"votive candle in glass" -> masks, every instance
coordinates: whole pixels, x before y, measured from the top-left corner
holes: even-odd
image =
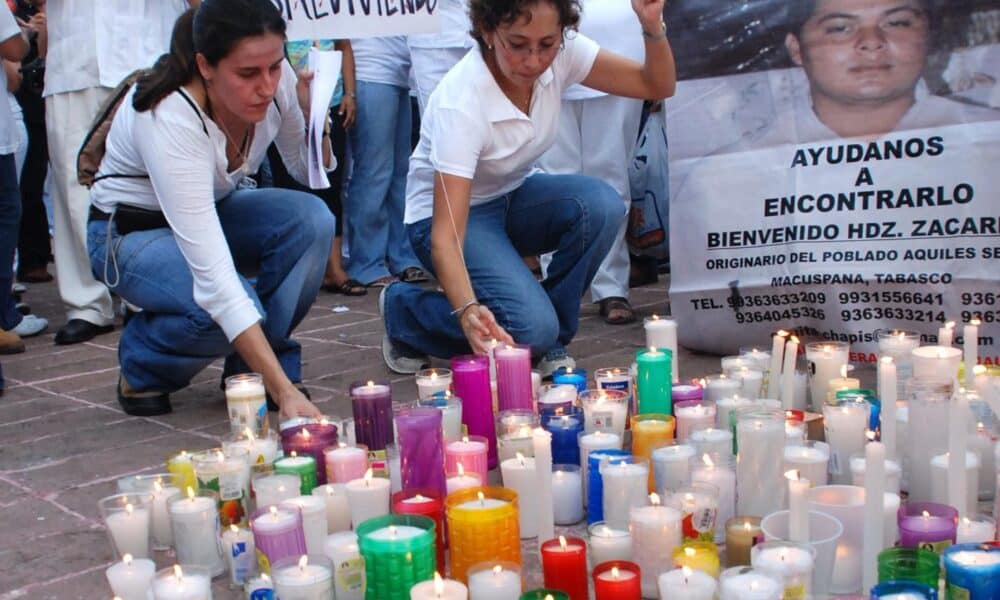
[[[659,599],[664,600],[714,600],[718,585],[714,577],[702,571],[686,566],[660,574],[658,578]]]
[[[755,569],[759,569],[781,580],[784,588],[784,599],[789,600],[799,599],[804,600],[811,596],[811,580],[815,557],[815,549],[806,544],[784,541],[768,541],[754,546],[751,550],[751,564]]]
[[[423,407],[435,408],[442,412],[442,430],[444,439],[447,441],[460,439],[462,435],[462,402],[460,398],[446,391],[447,392],[439,392],[428,398],[418,400],[417,405]]]
[[[409,594],[410,600],[468,600],[469,596],[469,591],[465,584],[454,580],[444,579],[436,571],[433,579],[418,583],[411,588]]]
[[[327,484],[338,483],[344,484],[354,479],[362,477],[369,467],[369,453],[366,446],[350,446],[342,442],[335,446],[324,449],[324,458]]]
[[[672,557],[674,566],[678,568],[686,567],[706,573],[714,579],[718,577],[720,570],[719,548],[710,541],[686,541],[673,550]]]
[[[452,382],[452,373],[450,369],[442,368],[431,368],[418,371],[415,376],[415,380],[417,387],[418,397],[421,401],[432,397],[437,393],[450,390]]]
[[[552,375],[552,381],[556,384],[566,384],[575,386],[579,392],[585,391],[587,383],[587,372],[585,369],[569,367],[559,367]]]
[[[945,550],[943,557],[946,582],[947,597],[951,599],[968,598],[972,600],[1000,598],[1000,543],[995,542],[984,544],[957,544]]]
[[[676,361],[678,351],[677,332],[677,323],[674,319],[666,318],[662,318],[655,314],[644,320],[644,326],[646,346],[668,349]],[[678,371],[679,371],[678,365],[672,365],[671,377],[671,381],[679,381]]]
[[[570,600],[588,600],[587,563],[587,552],[586,543],[582,538],[560,536],[542,543],[540,548],[544,581],[544,585],[550,588],[557,588],[566,591],[569,595]]]
[[[569,600],[569,595],[561,590],[545,588],[539,588],[523,593],[518,600]]]
[[[364,561],[361,556],[356,532],[351,531],[341,531],[328,536],[324,543],[324,553],[331,561],[334,571],[334,597],[338,600],[364,600],[365,592],[365,574]]]
[[[167,471],[173,475],[173,485],[179,489],[184,491],[188,486],[197,489],[197,483],[195,478],[194,469],[191,460],[192,454],[186,450],[182,450],[169,456],[167,460]]]
[[[851,482],[849,459],[853,454],[863,453],[869,421],[870,407],[865,400],[845,399],[833,404],[823,404],[825,439],[830,448],[829,469],[831,483],[845,485]]]
[[[732,455],[722,454],[702,454],[691,459],[691,482],[709,484],[718,489],[718,512],[716,516],[716,523],[725,523],[736,514],[737,483],[738,479],[734,468],[736,459]],[[722,543],[725,538],[725,533],[721,528],[715,527],[715,537],[716,543]]]
[[[985,543],[996,539],[996,521],[988,515],[974,515],[970,517],[962,517],[958,525],[956,536],[956,544],[977,543]]]
[[[307,554],[318,554],[323,552],[323,544],[328,534],[328,526],[326,512],[326,505],[322,498],[312,495],[307,496],[300,496],[284,501],[279,507],[296,507],[301,511],[301,515],[307,550]]]
[[[558,415],[541,415],[541,426],[552,435],[552,456],[554,462],[562,464],[579,464],[580,458],[579,438],[584,430],[582,414],[578,409],[566,414]]]
[[[592,523],[604,520],[603,495],[603,481],[600,469],[601,463],[615,464],[622,462],[628,462],[632,461],[632,456],[628,451],[612,448],[593,450],[588,456],[587,481],[584,486],[587,496],[586,500],[588,523]]]
[[[668,414],[645,412],[638,415],[633,415],[630,419],[630,426],[632,437],[632,454],[649,462],[654,448],[667,445],[674,439],[675,423],[674,417]],[[647,492],[655,491],[656,485],[654,472],[650,471],[647,482]]]
[[[272,565],[272,576],[276,595],[283,600],[326,600],[333,597],[334,591],[334,567],[328,558],[321,554],[310,553],[299,557],[288,557],[280,560]]]
[[[533,431],[538,425],[538,420],[533,410],[520,408],[500,411],[496,416],[496,427],[498,454],[498,459],[502,462],[507,459],[512,458],[518,453],[527,456],[533,456],[533,446],[532,439]]]
[[[666,348],[649,347],[636,353],[637,371],[637,389],[639,413],[647,413],[668,414],[672,413],[672,398],[671,394],[672,378],[672,365],[673,359],[672,352]]]
[[[643,597],[656,597],[658,588],[657,575],[670,569],[672,564],[672,552],[682,541],[681,512],[673,508],[661,505],[658,494],[650,494],[651,505],[631,509],[628,527],[631,533],[633,560],[640,566]]]
[[[918,547],[932,549],[940,555],[949,545],[955,543],[959,514],[955,508],[946,505],[926,502],[916,502],[901,505],[898,511],[898,523],[900,538],[900,545],[907,547]]]
[[[462,419],[470,436],[478,436],[488,441],[488,468],[495,468],[497,464],[497,451],[489,370],[489,357],[481,355],[465,355],[453,357],[451,363],[454,378],[453,383],[455,394],[463,399]],[[465,471],[479,471],[465,464]],[[456,470],[452,466],[445,469],[450,472]],[[485,471],[482,479],[486,481]]]
[[[639,565],[629,561],[616,560],[597,564],[592,571],[592,575],[596,600],[639,600],[641,596],[641,579]]]
[[[223,453],[232,454],[232,449],[245,449],[248,453],[248,459],[251,469],[251,473],[267,470],[279,456],[280,439],[274,431],[268,430],[259,435],[248,428],[238,433],[232,433],[222,440]]]
[[[632,548],[631,535],[628,529],[621,530],[612,528],[602,521],[598,521],[588,526],[590,559],[592,564],[598,564],[609,561],[632,561]]]
[[[556,415],[561,414],[567,414],[573,411],[576,404],[578,392],[576,385],[566,384],[556,384],[554,383],[541,386],[537,403],[537,413],[542,417],[552,414]]]
[[[128,554],[135,558],[148,558],[152,557],[151,546],[153,499],[150,493],[124,493],[105,497],[99,501],[99,508],[109,535],[110,542],[117,558]]]
[[[445,470],[449,473],[457,473],[459,463],[466,474],[477,474],[482,482],[487,482],[489,441],[486,437],[471,435],[452,441],[448,441],[445,445]]]
[[[737,378],[731,377],[723,373],[709,375],[704,378],[704,401],[717,404],[724,398],[744,398],[749,401],[742,393],[742,382]]]
[[[106,569],[105,574],[114,595],[121,600],[147,600],[155,572],[155,563],[150,559],[133,559],[130,554],[125,554],[121,562],[116,562]]]
[[[192,488],[187,488],[185,496],[172,498],[168,503],[168,511],[170,515],[176,558],[180,563],[205,567],[214,576],[220,574],[225,570],[220,541],[220,528],[216,494],[210,490],[200,490],[196,493]]]
[[[674,405],[674,416],[676,420],[676,439],[682,443],[687,441],[692,431],[696,429],[710,427],[715,423],[716,415],[716,407],[712,404],[699,401],[683,401]]]
[[[725,454],[732,455],[733,442],[733,434],[731,430],[721,429],[710,426],[692,430],[691,432],[688,441],[696,450],[699,455],[704,453],[715,454]]]
[[[255,373],[244,373],[226,377],[224,381],[227,409],[232,433],[240,433],[249,428],[256,435],[264,435],[268,430],[268,415],[266,399],[266,392],[262,375]]]
[[[651,451],[651,459],[653,466],[657,493],[664,494],[690,482],[690,468],[691,458],[696,455],[696,449],[693,445],[681,444],[671,444],[655,448]]]
[[[878,582],[884,582],[896,580],[910,580],[922,583],[937,588],[939,579],[941,558],[934,551],[922,548],[910,547],[892,547],[881,551],[878,556]]]
[[[208,489],[216,492],[219,502],[220,523],[224,528],[232,524],[245,524],[249,498],[250,468],[248,460],[249,454],[247,449],[231,447],[228,454],[219,448],[198,452],[191,457],[199,489]]]
[[[386,382],[377,382],[370,380],[365,382],[355,382],[351,384],[349,392],[351,398],[355,431],[355,442],[365,446],[372,451],[380,451],[385,449],[387,445],[393,442],[392,401],[390,385]]]
[[[628,394],[623,391],[598,389],[585,390],[579,394],[579,401],[583,409],[586,433],[592,433],[598,430],[624,436],[628,411]]]
[[[301,495],[301,479],[298,473],[275,473],[259,475],[252,480],[252,484],[256,503],[255,508],[265,508],[272,505],[276,505],[285,500]]]
[[[763,535],[760,524],[762,518],[751,516],[736,516],[729,519],[725,524],[726,536],[725,540],[727,564],[731,566],[742,565],[750,565],[750,551],[753,546],[764,541]]]
[[[498,403],[499,411],[518,408],[533,410],[533,394],[531,376],[531,350],[529,346],[513,344],[505,344],[493,349],[493,355],[496,363]]]
[[[158,571],[152,581],[151,596],[152,600],[212,600],[211,583],[212,573],[207,569],[198,565],[180,564],[175,565]]]
[[[599,468],[603,487],[603,513],[604,521],[614,528],[624,528],[628,526],[628,520],[631,509],[645,505],[647,496],[648,466],[647,460],[633,456],[631,461],[612,463],[604,460]]]
[[[403,408],[396,413],[395,419],[398,435],[402,484],[403,489],[424,488],[437,490],[441,495],[446,492],[443,443],[441,425],[442,415],[436,408]]]
[[[850,346],[847,342],[824,341],[822,342],[806,343],[806,359],[809,364],[808,372],[809,374],[810,394],[813,408],[818,410],[826,401],[831,379],[839,377],[848,364]]]
[[[746,566],[734,566],[723,571],[720,576],[720,600],[783,600],[784,587],[781,580],[772,575],[761,570]]]
[[[828,484],[828,468],[830,453],[829,447],[826,443],[810,440],[801,445],[786,446],[783,453],[784,459],[783,468],[785,472],[792,470],[799,470],[800,478],[808,480],[812,486],[823,486]]]
[[[434,520],[424,516],[409,514],[395,514],[372,518],[362,523],[356,528],[360,552],[365,562],[366,580],[366,598],[380,600],[404,600],[409,598],[409,590],[417,583],[433,578],[436,568]]]
[[[626,393],[626,403],[630,408],[633,399],[632,376],[629,369],[625,367],[608,367],[596,369],[594,373],[594,378],[597,388],[603,390],[608,391],[612,390]]]
[[[294,450],[291,455],[282,457],[275,461],[275,474],[286,474],[298,476],[300,482],[299,495],[309,495],[318,482],[318,474],[316,461],[314,457],[308,455],[302,456],[298,456]],[[258,498],[258,507],[263,506]]]
[[[909,600],[938,600],[938,592],[937,587],[914,581],[900,580],[893,580],[877,584],[871,590],[871,600],[894,600],[898,599]]]
[[[306,423],[281,430],[282,447],[287,458],[294,453],[299,456],[310,456],[315,460],[316,470],[316,482],[320,485],[327,483],[324,450],[338,446],[338,426],[327,419],[323,418],[316,422]],[[302,493],[307,495],[311,489]]]
[[[152,495],[151,509],[152,544],[152,550],[165,550],[172,547],[173,540],[167,504],[170,499],[181,495],[181,490],[173,484],[173,476],[169,473],[160,473],[156,474],[144,474],[131,477],[130,491]],[[121,481],[118,486],[121,488]]]
[[[352,526],[356,530],[365,520],[388,514],[390,509],[391,482],[387,479],[373,476],[373,472],[370,468],[363,478],[353,480],[346,484],[347,499],[351,509]]]
[[[254,512],[250,520],[250,526],[253,533],[262,572],[270,572],[270,565],[286,557],[298,558],[307,553],[301,510],[296,505],[285,505],[261,508]]]
[[[681,511],[683,516],[682,525],[684,541],[702,541],[713,542],[716,537],[719,491],[718,486],[706,483],[701,482],[689,484],[674,490],[667,499],[667,504]]]
[[[738,447],[737,476],[737,495],[740,514],[763,516],[780,509],[782,496],[778,491],[784,487],[783,464],[783,452],[785,444],[785,416],[783,410],[750,407],[738,410],[736,435]],[[723,504],[722,495],[720,496],[720,512]],[[725,493],[720,485],[720,495]]]
[[[516,493],[505,488],[495,487],[480,487],[461,490],[450,494],[445,500],[449,547],[451,577],[467,582],[467,571],[471,565],[482,562],[508,561],[521,564],[521,546],[518,522],[518,499]]]
[[[445,559],[444,554],[445,550],[444,505],[440,491],[430,488],[407,489],[393,494],[391,500],[393,514],[412,514],[425,516],[433,520],[435,525],[435,537],[436,561],[438,570],[444,571]]]
[[[474,487],[480,487],[484,483],[478,473],[466,473],[461,463],[457,465],[457,472],[447,474],[446,482],[447,490],[447,496],[457,491]]]
[[[581,521],[584,517],[583,498],[582,500],[583,488],[582,479],[579,465],[569,464],[553,464],[552,481],[553,516],[555,525],[572,525]]]

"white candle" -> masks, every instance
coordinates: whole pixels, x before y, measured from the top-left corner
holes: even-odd
[[[979,459],[975,452],[966,452],[965,469],[959,464],[956,469],[964,473],[964,480],[959,491],[951,488],[954,483],[951,472],[953,468],[950,458],[950,452],[935,456],[930,460],[931,502],[951,505],[952,498],[959,497],[963,498],[962,504],[956,507],[961,515],[975,514],[978,501],[977,493],[978,485]]]
[[[644,326],[646,338],[646,347],[664,348],[670,350],[672,354],[672,381],[679,381],[679,363],[677,333],[677,322],[672,319],[661,318],[654,314],[651,318],[645,319]]]
[[[540,520],[541,503],[535,459],[518,453],[515,458],[504,460],[501,464],[501,472],[504,486],[513,490],[518,494],[518,510],[520,534],[521,538],[529,538],[538,537]],[[551,496],[548,503],[551,507]]]
[[[823,409],[825,438],[830,447],[830,472],[832,484],[848,484],[851,480],[848,461],[852,454],[863,452],[870,410],[866,401],[857,402],[846,401],[836,405],[825,405]]]
[[[813,554],[809,548],[790,545],[782,542],[766,542],[751,549],[751,558],[752,566],[772,575],[783,581],[785,598],[809,598],[811,591],[811,578],[814,561]]]
[[[585,433],[592,433],[598,430],[623,436],[627,419],[628,407],[628,399],[622,397],[614,391],[610,392],[617,397],[610,398],[607,391],[602,390],[596,392],[590,390],[583,395],[584,425]]]
[[[632,561],[632,544],[631,535],[628,529],[620,530],[611,528],[605,522],[601,521],[591,525],[588,529],[590,535],[589,546],[591,561],[592,565],[598,565],[604,562],[615,560]]]
[[[346,489],[348,500],[351,510],[352,526],[356,529],[360,523],[374,517],[389,514],[390,486],[389,480],[384,478],[376,478],[372,476],[372,471],[370,468],[366,473],[364,478],[353,480],[347,483]]]
[[[900,462],[886,458],[884,466],[885,491],[889,493],[900,494],[900,489],[901,467]],[[850,463],[852,478],[851,484],[855,486],[864,487],[866,479],[866,458],[862,455],[851,456]],[[886,454],[888,457],[888,449],[886,446]]]
[[[477,473],[466,473],[461,463],[458,464],[458,473],[448,476],[446,482],[447,494],[449,495],[457,491],[473,487],[478,487],[482,485],[482,481],[480,477]]]
[[[172,499],[168,505],[175,543],[176,557],[179,563],[198,565],[208,568],[212,575],[223,573],[225,566],[221,555],[220,540],[220,528],[218,510],[215,498],[207,496],[195,496],[192,489],[188,488],[187,497]]]
[[[795,396],[795,368],[799,344],[799,339],[795,336],[791,336],[785,347],[783,355],[783,364],[781,378],[781,393],[780,397],[782,405],[785,409],[805,409],[804,399],[797,399]]]
[[[831,387],[831,381],[839,377],[846,378],[846,371],[849,355],[849,344],[841,342],[821,342],[807,344],[806,349],[807,359],[809,363],[811,401],[814,409],[818,410],[828,398],[828,394]]]
[[[696,449],[693,445],[679,444],[657,448],[652,451],[651,458],[653,464],[656,488],[661,493],[676,489],[690,482],[690,459],[696,455]]]
[[[435,573],[433,580],[421,582],[413,586],[410,591],[410,600],[467,600],[469,596],[469,590],[464,584],[458,581],[442,579],[438,573]]]
[[[159,480],[155,480],[151,491],[152,497],[152,533],[155,549],[166,549],[173,546],[173,538],[169,514],[167,507],[169,501],[174,498],[179,497],[181,493],[179,489],[172,485],[165,485]]]
[[[280,504],[282,501],[297,497],[300,493],[300,477],[295,474],[276,474],[255,478],[253,484],[256,497],[256,504],[258,508]]]
[[[632,508],[643,506],[645,502],[648,485],[648,464],[643,460],[636,458],[635,462],[603,463],[600,468],[603,487],[603,502],[604,520],[609,526],[621,529],[628,526],[629,513]]]
[[[169,575],[165,575],[164,570],[153,580],[152,595],[153,600],[212,600],[210,577],[200,573],[184,573],[180,565],[175,565]]]
[[[261,376],[256,374],[246,374],[227,378],[225,386],[225,395],[231,428],[235,433],[250,428],[254,431],[261,431],[267,427],[266,390]]]
[[[326,504],[322,498],[314,495],[308,496],[299,496],[281,503],[286,506],[297,506],[301,512],[307,552],[309,554],[321,554],[323,550],[323,545],[328,533],[328,525]]]
[[[969,506],[974,507],[978,499],[978,465],[977,463],[976,485],[971,487],[971,494],[966,487],[966,470],[963,463],[966,455],[968,422],[969,411],[968,400],[964,393],[956,393],[952,397],[950,405],[948,446],[949,450],[948,481],[948,504],[958,509],[961,517],[971,513],[967,513],[964,507]]]
[[[863,564],[862,589],[869,590],[878,583],[878,554],[883,550],[885,534],[884,527],[885,467],[886,449],[880,442],[870,441],[865,448],[865,461],[866,465],[864,519],[863,548],[862,566]]]
[[[712,427],[702,428],[691,431],[688,442],[695,447],[698,455],[705,454],[711,454],[732,455],[732,447],[733,433],[729,430],[719,429]]]
[[[807,494],[810,484],[809,480],[801,478],[797,469],[785,473],[788,483],[789,507],[789,539],[796,542],[808,544],[810,539],[809,516]]]
[[[713,403],[718,404],[721,399],[728,397],[741,396],[742,388],[742,382],[737,378],[732,378],[724,373],[722,374],[709,376],[704,379],[704,401],[707,403]]]
[[[276,594],[282,600],[327,600],[333,596],[333,573],[327,565],[321,564],[315,564],[308,561],[308,556],[303,555],[297,564],[278,568],[274,568],[273,576]]]
[[[438,392],[448,391],[452,382],[452,372],[448,369],[427,369],[417,373],[415,377],[419,399],[426,399],[431,397]]]
[[[312,489],[312,495],[321,498],[325,505],[325,511],[328,533],[334,533],[351,529],[350,506],[346,491],[346,484],[338,483],[329,483]]]
[[[720,544],[725,538],[725,523],[736,514],[736,495],[737,477],[731,467],[731,460],[722,463],[723,457],[717,456],[713,458],[706,454],[699,459],[692,459],[691,482],[696,483],[707,483],[719,488],[718,511],[715,532],[715,541]]]
[[[230,574],[230,583],[237,586],[242,586],[247,579],[252,575],[257,560],[253,533],[248,529],[241,528],[236,525],[232,525],[222,533],[223,548]]]
[[[682,538],[681,522],[682,518],[680,511],[659,504],[659,497],[655,494],[650,494],[652,505],[632,509],[629,518],[632,541],[632,559],[639,565],[642,581],[642,595],[649,598],[656,597],[658,592],[657,574],[670,570],[672,564],[672,554],[675,548],[680,545]]]
[[[987,430],[983,422],[977,422],[975,430],[969,439],[969,450],[975,452],[980,460],[978,495],[980,499],[989,499],[994,495],[996,466],[994,449],[995,443],[991,432]]]
[[[783,454],[785,443],[785,420],[783,411],[748,409],[745,413],[740,415],[737,425],[737,439],[739,456],[737,464],[738,475],[737,480],[738,489],[736,496],[739,502],[739,515],[763,516],[780,509],[783,495],[779,492],[783,487]]]
[[[578,442],[580,453],[580,457],[581,475],[584,486],[584,497],[586,497],[589,470],[588,463],[588,458],[591,451],[599,449],[605,449],[609,448],[618,449],[622,449],[622,438],[616,434],[597,431],[593,433],[583,433],[579,435]]]
[[[112,512],[106,516],[105,523],[114,543],[115,548],[120,555],[129,554],[136,558],[149,558],[151,554],[150,549],[151,517],[150,510],[142,506],[128,503],[123,510]]]
[[[337,600],[364,600],[365,590],[365,564],[360,552],[357,535],[351,531],[342,531],[328,536],[324,543],[324,553],[330,560],[334,569],[335,596]]]
[[[738,377],[742,383],[742,394],[751,399],[756,399],[760,397],[763,383],[764,373],[760,370],[743,367],[731,375]]]
[[[830,453],[829,446],[823,442],[813,442],[809,445],[785,446],[784,451],[784,468],[786,472],[790,470],[798,470],[802,478],[808,480],[812,486],[821,486],[827,484],[828,476],[828,466]]]
[[[279,456],[279,441],[273,432],[268,430],[266,437],[258,437],[250,428],[246,428],[236,439],[227,439],[222,442],[223,453],[229,455],[240,455],[244,449],[247,453],[247,460],[251,466],[259,464],[272,464]]]
[[[738,409],[753,405],[754,401],[736,394],[731,394],[716,400],[717,416],[716,427],[727,430],[734,430],[731,421],[731,413]]]
[[[659,597],[663,600],[714,600],[717,584],[713,577],[699,570],[693,570],[686,566],[659,575],[658,580]]]
[[[134,560],[130,554],[126,554],[121,562],[113,563],[105,572],[106,576],[113,593],[122,600],[147,600],[150,591],[155,570],[155,563],[149,559],[138,559]]]
[[[780,580],[762,571],[748,567],[733,567],[723,572],[720,577],[720,600],[781,600],[784,590]]]
[[[967,543],[986,543],[994,540],[996,535],[996,522],[988,516],[982,515],[971,518],[967,517],[961,518],[957,528],[956,543],[960,544]]]
[[[470,571],[468,576],[469,590],[472,600],[509,600],[519,598],[522,591],[521,575],[518,571],[510,569],[504,569],[502,565],[496,565],[493,567]]]
[[[682,443],[687,441],[690,435],[690,432],[696,429],[710,427],[714,424],[716,416],[716,409],[714,405],[697,403],[699,404],[676,406],[674,408],[674,413],[676,420],[676,437],[677,441]]]
[[[897,369],[892,357],[887,356],[879,360],[878,367],[878,388],[881,400],[880,413],[881,442],[885,445],[887,457],[892,458],[897,457],[896,420],[897,382]]]
[[[954,321],[949,321],[938,329],[938,345],[948,347],[952,346],[954,333],[955,323]]]
[[[769,367],[766,390],[764,396],[768,398],[775,398],[780,399],[780,391],[781,387],[779,383],[782,361],[784,353],[785,339],[789,334],[783,330],[779,330],[772,338],[772,348],[770,356]]]
[[[552,498],[554,513],[554,523],[558,525],[571,525],[579,522],[583,519],[582,484],[579,468],[575,465],[559,465],[551,475]]]
[[[951,381],[957,377],[959,364],[963,354],[961,350],[947,346],[921,346],[912,351],[914,377],[922,379],[934,379]]]
[[[551,433],[541,428],[537,428],[533,431],[532,438],[536,475],[537,494],[539,510],[538,535],[541,540],[551,539],[554,535],[554,510],[555,502],[551,442]],[[582,489],[581,491],[581,504],[582,502]]]

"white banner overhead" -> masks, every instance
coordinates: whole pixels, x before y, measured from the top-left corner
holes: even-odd
[[[281,12],[288,26],[287,33],[288,40],[344,39],[440,32],[439,0],[271,0]]]

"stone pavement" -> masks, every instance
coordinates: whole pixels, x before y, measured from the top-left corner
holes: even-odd
[[[52,336],[65,320],[54,283],[32,285],[24,298],[36,313],[51,320],[48,333],[27,340],[27,353],[1,358],[8,385],[0,406],[0,599],[91,599],[111,597],[103,572],[112,560],[111,548],[99,516],[97,500],[116,492],[116,479],[129,474],[164,471],[167,454],[181,449],[194,450],[218,446],[228,427],[223,395],[220,391],[221,360],[198,375],[188,388],[172,396],[174,413],[159,418],[133,418],[122,413],[114,396],[118,375],[116,351],[120,329],[81,345],[55,347]],[[411,377],[394,375],[385,368],[379,351],[383,328],[376,309],[377,292],[358,299],[322,293],[294,337],[303,345],[304,379],[320,409],[330,415],[349,416],[348,386],[355,380],[390,380],[396,400],[416,399],[416,388]],[[641,320],[631,326],[604,325],[594,305],[585,304],[579,334],[568,350],[580,366],[589,370],[605,366],[628,366],[637,347],[645,343],[641,317],[668,313],[667,282],[662,277],[659,284],[633,290],[632,298]],[[681,378],[688,378],[718,371],[717,358],[680,351]],[[243,597],[215,581],[216,600]],[[172,559],[162,552],[156,559],[160,568],[172,564]],[[529,586],[540,583],[540,573],[529,576]],[[339,305],[348,308],[347,312],[334,312]]]

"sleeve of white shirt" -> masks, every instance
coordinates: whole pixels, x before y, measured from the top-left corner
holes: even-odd
[[[471,114],[460,108],[443,107],[439,106],[434,112],[430,126],[430,144],[429,161],[436,171],[469,179],[473,178],[481,154],[488,141],[488,123],[485,116]]]
[[[565,47],[557,56],[556,60],[560,62],[560,68],[553,70],[561,74],[564,88],[582,82],[589,74],[601,47],[593,40],[579,32],[566,38]]]
[[[306,138],[306,121],[298,101],[296,89],[297,74],[287,61],[283,61],[281,81],[275,96],[280,111],[281,121],[277,135],[274,141],[289,174],[302,185],[309,187],[308,162],[308,144]],[[331,151],[328,164],[324,165],[327,171],[333,171],[337,166],[336,158]]]
[[[213,170],[217,162],[216,149],[193,114],[190,121],[161,109],[160,114],[149,111],[136,115],[133,133],[136,146],[149,174],[150,181],[181,252],[193,276],[193,296],[196,303],[207,312],[231,341],[262,318],[254,303],[247,293],[236,270],[217,214],[213,186]]]
[[[16,21],[14,16],[10,10],[3,10],[0,6],[0,42],[5,41],[17,35],[21,35],[21,30]]]

